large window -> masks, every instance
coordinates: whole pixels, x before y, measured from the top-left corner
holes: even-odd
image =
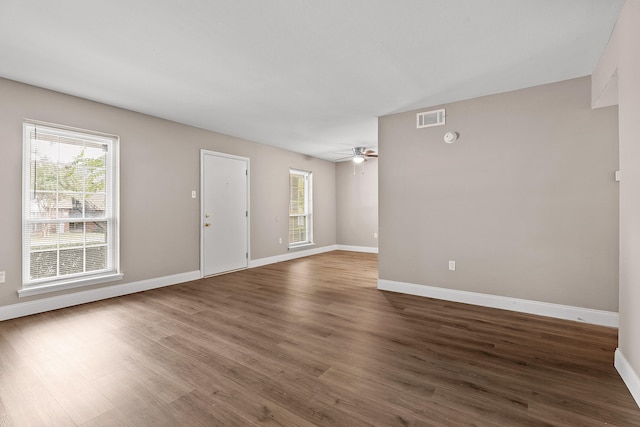
[[[289,190],[289,247],[313,244],[312,221],[312,176],[311,172],[290,169]]]
[[[118,274],[117,189],[117,137],[30,122],[24,122],[23,240],[23,289],[19,292],[22,296],[58,289],[115,280],[122,276]]]

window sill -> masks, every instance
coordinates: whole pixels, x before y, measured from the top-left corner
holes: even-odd
[[[315,246],[315,243],[313,242],[303,242],[305,243],[301,243],[289,246],[288,249],[289,251],[294,250]]]
[[[99,284],[120,280],[125,276],[121,273],[111,273],[103,275],[73,280],[62,281],[46,284],[40,286],[26,287],[17,291],[20,298],[25,297],[47,293],[54,292]]]

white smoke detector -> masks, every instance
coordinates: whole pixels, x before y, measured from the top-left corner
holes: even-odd
[[[447,132],[444,136],[444,142],[450,144],[454,142],[458,139],[458,135],[457,132]]]

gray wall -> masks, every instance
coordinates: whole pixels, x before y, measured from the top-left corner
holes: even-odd
[[[109,106],[6,80],[0,79],[0,242],[0,271],[6,271],[6,283],[0,285],[0,306],[54,295],[18,299],[16,291],[21,287],[21,214],[22,156],[22,121],[27,118],[120,135],[121,229],[121,265],[125,278],[117,284],[199,270],[200,199],[191,199],[191,190],[199,190],[199,149],[206,149],[248,157],[251,161],[251,260],[287,253],[288,225],[288,173],[290,167],[312,171],[314,175],[314,236],[317,248],[336,244],[335,167],[333,163]],[[278,243],[278,237],[283,237],[283,244]]]
[[[378,239],[373,237],[378,231],[378,159],[371,158],[363,165],[356,165],[354,176],[354,165],[351,161],[336,163],[336,207],[338,220],[337,225],[337,243],[341,245],[378,248]]]
[[[381,156],[379,165],[380,241],[379,275],[382,279],[612,311],[618,310],[618,185],[614,180],[614,171],[618,169],[617,106],[594,110],[590,109],[590,79],[586,77],[568,81],[453,103],[446,105],[446,126],[416,129],[415,111],[381,117],[379,121],[379,145]],[[450,146],[442,141],[446,131],[459,131],[460,139]],[[456,260],[457,272],[448,271],[448,260]]]
[[[620,187],[620,267],[619,349],[635,374],[635,383],[627,383],[630,389],[635,390],[634,398],[640,405],[640,385],[637,378],[640,373],[640,199],[640,46],[640,1],[627,1],[622,10],[607,48],[593,74],[593,101],[596,106],[602,101],[607,102],[610,98],[607,94],[613,85],[613,96],[619,105],[619,135],[621,180]],[[632,381],[633,375],[626,371],[625,381]]]

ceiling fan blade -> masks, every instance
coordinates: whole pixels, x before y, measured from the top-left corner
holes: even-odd
[[[378,153],[373,150],[370,149],[365,151],[362,154],[369,157],[378,157]]]

